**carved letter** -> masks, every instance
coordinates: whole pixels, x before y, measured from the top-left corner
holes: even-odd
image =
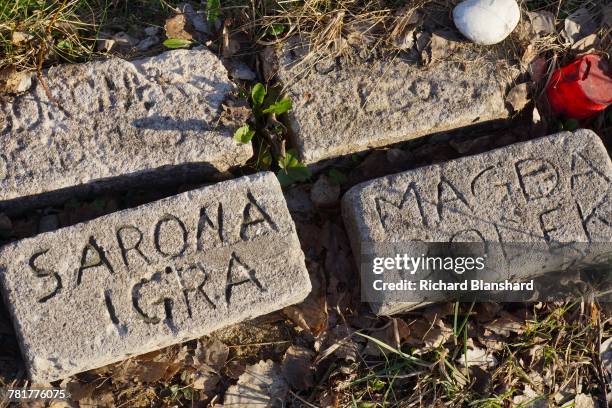
[[[220,243],[224,242],[223,233],[223,208],[220,202],[217,207],[217,225],[215,226],[213,222],[209,217],[207,213],[207,208],[203,206],[200,210],[200,214],[197,231],[197,250],[200,251],[204,248],[204,243],[202,239],[202,236],[206,228],[210,228],[217,231],[218,238]]]
[[[389,206],[393,207],[401,213],[402,215],[405,208],[407,208],[407,217],[401,217],[408,223],[414,216],[415,210],[418,211],[420,221],[423,226],[429,226],[428,221],[422,204],[422,200],[416,184],[415,182],[411,182],[406,189],[399,204],[398,205],[382,197],[375,198],[376,208],[383,228],[387,228],[389,213],[386,209]],[[415,198],[412,202],[411,198]]]
[[[612,224],[606,217],[602,215],[599,211],[603,204],[608,202],[608,196],[604,195],[600,201],[586,214],[579,202],[575,200],[576,207],[580,218],[583,229],[588,239],[588,242],[592,242],[593,237],[591,236],[591,232],[589,228],[589,224],[593,221],[598,221],[602,223],[607,227],[612,228]]]
[[[437,206],[438,216],[440,220],[443,220],[443,216],[444,208],[446,208],[448,203],[462,203],[466,207],[469,212],[471,212],[471,208],[468,203],[465,197],[449,180],[444,177],[443,176],[438,184],[438,199]],[[456,209],[451,209],[451,211],[456,212],[461,212]],[[449,197],[449,193],[451,193]]]
[[[112,323],[115,324],[119,324],[119,321],[116,315],[116,312],[113,304],[111,299],[110,290],[105,290],[104,293],[104,299],[107,310]]]
[[[256,286],[260,292],[266,291],[256,277],[254,270],[240,260],[235,253],[232,253],[228,268],[225,293],[226,301],[229,305],[230,304],[233,287],[244,284],[249,282]]]
[[[549,233],[559,230],[557,227],[550,227],[547,225],[547,221],[545,217],[558,211],[562,208],[558,205],[557,207],[541,212],[538,217],[539,219],[541,229],[543,233],[543,236],[546,242],[549,243],[553,241]],[[559,217],[554,217],[557,219]],[[560,220],[558,221],[565,222]]]
[[[594,174],[595,174],[604,180],[606,184],[610,183],[610,179],[589,159],[579,152],[575,152],[572,157],[571,168],[573,173],[571,177],[571,188],[575,189],[576,185],[576,181],[581,177],[585,176],[589,178]],[[585,171],[578,172],[578,167],[584,168],[586,167]]]
[[[215,304],[204,290],[204,287],[209,278],[209,276],[202,265],[198,263],[190,265],[184,269],[176,269],[183,292],[183,294],[189,317],[192,318],[192,312],[189,294],[194,291],[197,297],[198,294],[202,296],[207,305],[213,309],[217,309]]]
[[[271,218],[258,203],[250,191],[246,193],[249,202],[245,207],[243,213],[243,218],[240,230],[240,237],[244,240],[248,240],[264,233],[261,229],[255,228],[254,235],[249,237],[249,231],[260,224],[265,223],[274,231],[278,231],[278,228]],[[254,217],[254,212],[258,214],[259,218]]]
[[[62,281],[60,276],[58,272],[53,271],[49,271],[41,268],[36,265],[36,262],[38,258],[46,254],[49,250],[47,250],[36,253],[30,258],[29,263],[30,268],[34,271],[35,276],[42,278],[51,276],[56,280],[56,284],[54,290],[50,293],[48,295],[44,296],[37,301],[40,303],[44,303],[58,294],[62,288]]]
[[[557,169],[551,162],[540,159],[527,159],[516,162],[515,167],[520,185],[524,196],[527,201],[535,200],[541,198],[550,196],[559,184],[559,174]]]
[[[80,267],[77,274],[77,285],[80,285],[82,278],[82,274],[84,270],[100,266],[104,266],[108,269],[111,274],[115,274],[112,266],[106,256],[104,249],[98,245],[96,241],[92,235],[89,239],[89,243],[84,247],[82,254],[81,260]],[[89,254],[91,251],[95,252],[96,258],[89,260]]]
[[[151,264],[149,260],[140,249],[139,247],[142,242],[143,238],[143,234],[137,227],[131,226],[125,226],[117,230],[116,234],[121,253],[125,266],[129,268],[128,253],[133,250],[137,252],[145,261],[147,264]],[[128,247],[126,245],[127,233],[124,237],[124,232],[129,233],[129,231],[134,231],[137,235],[137,240]]]
[[[175,216],[168,214],[161,219],[157,224],[155,228],[154,237],[154,241],[157,251],[165,257],[175,258],[182,255],[187,248],[188,233],[186,228],[184,224],[180,219]],[[174,253],[169,250],[167,253],[162,247],[161,241],[162,235],[161,233],[163,225],[174,223],[179,227],[182,243],[180,246]],[[171,244],[174,241],[170,240]]]
[[[140,297],[141,299],[140,293],[140,289],[148,283],[149,281],[143,278],[140,282],[134,285],[132,289],[132,303],[134,309],[146,323],[151,324],[156,324],[160,322],[159,318],[155,316],[152,317],[143,311],[139,303]]]
[[[173,330],[173,314],[175,303],[175,299],[181,294],[178,293],[177,277],[175,276],[171,267],[166,267],[164,271],[159,271],[153,274],[150,279],[143,279],[132,288],[132,301],[134,309],[146,323],[153,324],[160,323],[160,318],[145,311],[148,309],[159,310],[160,306],[163,306],[165,317],[165,322]]]

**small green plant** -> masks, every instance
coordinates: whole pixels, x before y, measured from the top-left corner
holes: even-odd
[[[263,84],[257,83],[251,89],[250,96],[255,122],[255,130],[248,123],[238,129],[233,138],[241,143],[249,143],[257,133],[261,134],[259,148],[255,167],[259,169],[267,169],[273,164],[273,152],[276,152],[277,163],[279,168],[277,176],[282,186],[287,186],[294,183],[308,180],[311,174],[308,168],[300,161],[296,152],[292,150],[285,151],[284,144],[287,128],[275,118],[288,112],[292,109],[291,99],[278,97],[277,93],[269,92]]]
[[[285,113],[291,110],[292,108],[292,103],[290,99],[284,98],[279,101],[272,104],[263,110],[263,113],[273,113],[277,115],[280,115]]]
[[[268,27],[265,34],[273,36],[277,36],[281,34],[285,31],[285,27],[283,24],[275,23]]]
[[[377,378],[376,378],[369,381],[369,386],[372,391],[378,392],[384,389],[384,388],[386,384],[385,382]]]
[[[173,38],[171,38],[164,41],[163,44],[166,47],[172,49],[185,48],[190,46],[194,43],[193,42],[189,40]]]
[[[266,95],[267,93],[265,88],[262,83],[258,83],[253,86],[251,93],[251,97],[253,105],[254,110],[256,115],[260,112]]]
[[[184,398],[189,401],[193,400],[194,396],[194,390],[190,386],[182,387],[178,384],[174,384],[167,388],[170,394],[170,399],[173,401],[177,401]]]
[[[307,167],[299,161],[296,151],[290,150],[285,153],[285,156],[280,158],[278,162],[280,169],[277,173],[277,176],[282,186],[287,186],[297,182],[307,181],[310,178],[311,174]]]
[[[255,134],[255,130],[251,129],[250,125],[248,124],[247,124],[237,129],[234,135],[234,139],[238,142],[242,144],[245,144],[250,142]]]
[[[207,0],[206,14],[208,23],[212,27],[214,27],[217,20],[220,14],[221,7],[220,0]]]

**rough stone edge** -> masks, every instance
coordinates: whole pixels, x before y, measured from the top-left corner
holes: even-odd
[[[274,194],[279,194],[282,199],[282,207],[291,223],[291,233],[287,236],[288,240],[287,244],[295,250],[296,262],[296,269],[300,270],[301,276],[295,277],[304,279],[305,283],[303,291],[287,293],[282,302],[277,307],[272,307],[264,313],[257,313],[252,311],[246,315],[238,316],[224,323],[201,330],[197,335],[191,335],[184,337],[179,341],[168,341],[159,343],[156,347],[139,354],[123,355],[106,359],[104,364],[89,368],[85,371],[92,370],[125,360],[134,356],[144,354],[177,344],[203,337],[217,330],[245,321],[277,311],[289,306],[297,304],[305,300],[312,290],[310,276],[305,264],[305,257],[298,238],[296,228],[290,213],[279,182],[274,173],[270,172],[262,172],[251,175],[247,175],[236,179],[227,180],[213,185],[217,186],[222,183],[233,183],[239,180],[246,179],[250,182],[260,179],[266,179],[271,180],[265,184],[270,187]],[[4,274],[5,269],[0,269],[0,296],[9,314],[16,336],[25,367],[31,380],[37,382],[48,383],[69,377],[84,371],[73,371],[66,375],[63,374],[59,377],[44,377],[31,375],[34,371],[31,363],[32,359],[26,358],[30,355],[24,348],[24,337],[13,306],[9,301],[9,291],[6,284]],[[11,243],[0,248],[0,258],[7,248],[16,246],[23,242],[33,241],[46,234],[53,234],[56,230]],[[115,212],[111,215],[125,214],[138,211],[151,203],[147,203],[140,206]],[[78,225],[102,221],[107,215],[63,228],[71,228]],[[178,195],[189,195],[191,190],[177,195],[154,201],[158,203],[171,200]],[[211,187],[210,185],[196,190],[203,190]]]
[[[501,120],[507,120],[509,116],[505,107],[504,110],[500,110],[498,114],[485,117],[475,123],[470,123],[441,126],[402,136],[364,140],[364,144],[354,145],[354,149],[347,149],[343,144],[334,146],[328,149],[319,148],[314,150],[309,150],[310,154],[304,155],[304,147],[300,140],[299,136],[293,130],[296,125],[296,120],[291,111],[288,117],[290,130],[289,135],[291,143],[297,150],[300,158],[305,165],[310,166],[349,155],[362,153],[373,149],[386,147],[403,142],[408,142],[420,138],[439,133],[447,132],[474,125],[486,125]]]
[[[304,145],[301,141],[296,129],[299,129],[294,111],[290,110],[286,115],[288,135],[291,146],[295,148],[301,161],[309,168],[316,170],[327,167],[333,161],[354,154],[362,153],[372,149],[386,147],[396,144],[413,140],[435,134],[458,130],[464,128],[481,125],[485,126],[490,123],[498,121],[506,121],[511,117],[505,98],[510,86],[518,79],[518,73],[507,78],[496,75],[498,84],[498,111],[494,114],[479,118],[478,122],[472,122],[461,125],[455,125],[441,126],[408,135],[368,140],[353,149],[342,149],[343,145],[337,145],[332,149],[316,149],[311,152],[322,152],[322,154],[304,156]],[[271,55],[271,63],[276,71],[288,68],[281,68],[281,59],[279,55],[285,50],[278,44]],[[289,86],[280,77],[279,72],[275,72],[274,77],[285,87]],[[304,80],[303,73],[294,78],[294,82]]]
[[[58,205],[73,197],[85,199],[92,196],[105,194],[110,192],[125,191],[131,188],[138,188],[142,185],[146,185],[146,189],[168,188],[173,185],[179,184],[221,182],[229,179],[225,173],[240,168],[240,164],[236,165],[217,167],[208,162],[192,162],[176,165],[168,165],[155,168],[98,179],[93,179],[85,183],[48,191],[33,195],[23,196],[2,201],[0,199],[0,212],[10,216],[18,216],[33,209]],[[252,146],[250,143],[241,159],[243,166],[252,156]]]
[[[432,164],[413,169],[403,172],[392,174],[363,182],[356,185],[349,189],[342,198],[341,203],[341,210],[344,223],[348,234],[355,263],[358,269],[359,280],[361,277],[360,267],[361,251],[361,232],[369,230],[369,227],[364,223],[362,218],[356,216],[364,211],[361,202],[358,198],[361,191],[366,187],[387,177],[402,174],[404,174],[430,167],[439,167],[440,164]],[[593,131],[589,129],[578,129],[572,132],[568,131],[560,132],[534,139],[498,148],[492,150],[455,159],[442,163],[443,164],[464,160],[485,154],[490,154],[502,150],[511,146],[524,145],[537,141],[553,137],[568,137],[572,136],[583,137],[589,141],[593,141],[602,154],[610,159],[609,155],[600,137]],[[370,309],[378,316],[387,316],[407,312],[431,304],[431,302],[410,302],[376,303],[370,302]]]
[[[236,151],[230,152],[222,152],[210,161],[189,162],[144,169],[134,172],[90,180],[80,184],[43,191],[39,193],[5,199],[0,199],[0,212],[9,215],[20,215],[27,211],[42,207],[57,205],[73,196],[84,196],[104,193],[112,189],[124,190],[142,183],[146,183],[152,188],[166,186],[165,180],[170,180],[174,183],[177,178],[183,183],[202,181],[202,177],[213,177],[240,167],[246,164],[253,156],[254,152],[252,142],[237,145]],[[187,50],[168,50],[156,55],[129,60],[117,56],[110,58],[121,59],[135,66],[142,64],[153,58],[161,56],[167,53],[186,51],[207,53],[214,59],[218,69],[223,73],[231,91],[237,88],[236,84],[229,76],[229,72],[221,59],[206,47],[202,46]],[[44,72],[45,76],[50,71],[60,69],[61,66],[49,67]],[[96,63],[98,61],[90,61],[81,63],[61,65],[83,65]],[[232,155],[232,161],[227,160],[227,155]],[[228,137],[232,137],[228,128]]]

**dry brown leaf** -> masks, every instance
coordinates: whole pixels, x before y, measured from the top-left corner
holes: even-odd
[[[282,375],[279,366],[271,360],[263,361],[247,367],[245,373],[240,376],[236,385],[230,386],[225,395],[224,402],[224,407],[259,408],[273,407],[278,405],[283,406],[289,388]]]
[[[534,12],[527,12],[529,20],[530,20],[533,33],[537,35],[547,35],[556,33],[555,26],[555,16],[552,12],[548,11],[536,11]]]
[[[125,370],[123,372],[123,378],[131,380],[141,383],[153,383],[161,380],[168,381],[178,372],[182,365],[177,363],[166,361],[147,361],[143,362],[139,361],[134,361],[129,363]]]
[[[222,53],[223,57],[228,58],[234,55],[239,52],[240,48],[240,42],[234,38],[231,34],[231,29],[229,21],[225,21],[222,32],[222,40],[223,38],[222,47]]]
[[[431,39],[432,35],[428,32],[419,32],[416,36],[416,47],[418,52],[420,56],[421,61],[424,65],[428,65],[431,61],[431,56],[428,52],[429,45],[431,44]]]
[[[595,408],[596,406],[594,399],[590,395],[582,394],[582,393],[575,396],[574,401],[574,408]]]
[[[440,319],[453,314],[454,312],[453,304],[449,302],[446,303],[433,305],[428,307],[424,310],[423,315],[430,323],[433,323]]]
[[[449,30],[442,30],[432,33],[430,44],[431,44],[431,61],[442,60],[450,56],[453,52],[459,45],[458,38],[454,32]]]
[[[546,400],[545,396],[542,395],[533,390],[529,385],[525,385],[523,393],[515,396],[512,400],[514,406],[517,406],[533,408],[546,408],[549,406]]]
[[[408,324],[403,320],[399,318],[391,318],[392,323],[391,328],[392,326],[394,332],[395,342],[401,345],[410,337],[411,332]]]
[[[520,62],[521,67],[523,70],[528,69],[529,66],[533,60],[537,58],[538,54],[537,53],[537,49],[532,42],[525,49],[525,51],[522,56]]]
[[[223,103],[223,111],[220,120],[222,124],[231,128],[234,127],[238,127],[243,125],[251,119],[252,115],[252,111],[247,101],[245,100],[238,100],[228,99],[224,105]]]
[[[537,83],[541,81],[545,76],[547,72],[547,62],[545,58],[541,56],[536,58],[529,64],[528,71],[533,82]]]
[[[500,336],[487,330],[484,330],[484,334],[478,336],[478,340],[487,349],[495,350],[496,351],[500,351],[504,349],[506,343],[504,339]]]
[[[96,386],[95,382],[81,383],[75,380],[72,380],[65,384],[62,383],[68,392],[70,396],[72,401],[79,401],[83,399],[90,398],[95,390]]]
[[[305,331],[311,332],[314,336],[318,336],[327,326],[327,312],[325,286],[326,288],[325,276],[321,268],[308,262],[307,266],[312,275],[311,278],[312,289],[309,295],[302,303],[283,309],[282,313]]]
[[[25,92],[31,88],[32,84],[32,73],[23,71],[18,71],[13,68],[9,68],[4,70],[0,71],[0,93],[16,94]]]
[[[226,362],[229,354],[229,348],[222,342],[216,339],[212,338],[207,340],[198,342],[194,354],[194,367],[197,368],[202,365],[206,365],[219,372]]]
[[[71,401],[78,402],[81,407],[98,407],[102,408],[107,407],[115,407],[115,402],[111,387],[109,382],[94,381],[87,383],[81,383],[75,380],[69,380],[62,383],[62,387],[67,389]]]
[[[260,53],[258,60],[261,65],[261,71],[264,77],[264,81],[270,81],[278,71],[278,57],[275,50],[275,47],[271,46],[266,46]]]
[[[530,100],[528,96],[529,92],[528,83],[523,83],[515,86],[511,89],[506,98],[506,102],[510,104],[515,112],[519,112],[528,104]]]
[[[492,332],[500,335],[506,337],[510,336],[511,331],[512,332],[519,334],[524,333],[525,329],[521,321],[512,315],[504,312],[502,316],[489,323],[483,325],[484,327]]]
[[[411,8],[404,6],[395,13],[393,25],[390,31],[389,37],[393,45],[400,50],[408,50],[412,48],[414,44],[414,34],[415,28],[421,24],[422,20],[421,13]]]
[[[312,387],[314,383],[314,379],[312,369],[311,369],[314,358],[314,352],[304,347],[293,345],[287,349],[282,362],[282,372],[287,383],[293,388],[301,391],[306,390]]]
[[[175,346],[161,350],[155,351],[134,357],[124,362],[109,366],[109,375],[119,382],[128,382],[133,381],[141,383],[150,383],[160,381],[168,381],[172,379],[184,365],[184,361],[180,359],[181,354]]]
[[[245,372],[246,368],[246,364],[244,360],[232,360],[227,362],[225,366],[223,371],[226,376],[233,379],[237,379]]]
[[[20,46],[24,45],[28,42],[34,38],[35,37],[31,35],[23,32],[16,31],[12,33],[11,38],[11,43],[16,46]]]
[[[441,346],[449,340],[453,333],[452,329],[447,327],[442,320],[438,320],[436,325],[427,332],[423,338],[424,343],[427,348],[436,348]]]
[[[74,408],[74,404],[73,404],[68,401],[62,401],[54,400],[49,403],[48,408]]]
[[[192,374],[188,380],[189,383],[194,389],[203,391],[206,393],[215,390],[217,385],[220,381],[220,377],[218,374],[211,372],[198,370]]]
[[[190,22],[188,18],[185,14],[178,14],[166,20],[164,28],[167,38],[187,40],[190,41],[194,39],[193,35],[192,33],[194,29]]]
[[[319,404],[321,408],[335,408],[339,407],[339,402],[338,397],[336,393],[332,391],[324,391],[319,398]]]
[[[585,8],[580,8],[565,19],[563,35],[570,44],[573,44],[585,37],[595,32],[597,28],[597,26],[590,12]]]
[[[459,365],[465,367],[477,366],[483,368],[491,368],[495,367],[498,363],[497,359],[490,353],[486,350],[478,347],[474,345],[473,340],[470,338],[467,343],[466,350],[465,354],[462,353],[456,360]]]
[[[599,37],[595,34],[591,34],[577,41],[571,46],[572,50],[580,52],[584,52],[596,48],[599,44]]]
[[[324,332],[319,340],[322,344],[319,345],[315,344],[315,350],[321,350],[318,355],[314,363],[316,365],[322,361],[333,355],[338,358],[353,362],[357,360],[358,352],[358,345],[352,338],[354,330],[344,325],[338,325],[332,329]]]
[[[379,329],[372,329],[369,335],[374,338],[394,348],[398,348],[410,338],[411,331],[407,323],[403,320],[399,318],[391,318],[389,322],[386,325]],[[363,353],[374,356],[381,356],[383,350],[374,342],[369,339]]]
[[[409,323],[410,336],[407,340],[407,344],[415,346],[423,346],[423,339],[426,334],[432,326],[433,322],[430,323],[425,320],[416,320],[413,322]]]

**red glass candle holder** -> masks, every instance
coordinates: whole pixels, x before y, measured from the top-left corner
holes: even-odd
[[[577,119],[586,119],[606,109],[612,102],[612,77],[608,63],[600,56],[591,54],[578,58],[570,64],[555,71],[552,76],[547,91],[548,99],[552,109],[555,114]]]

